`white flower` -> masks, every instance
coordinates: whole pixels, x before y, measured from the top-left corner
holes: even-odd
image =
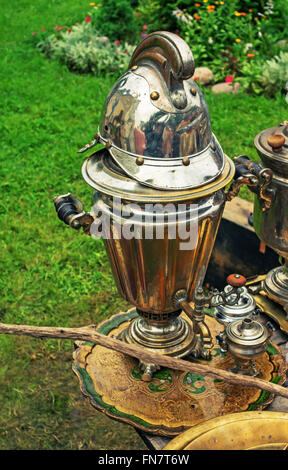
[[[244,49],[245,54],[249,49],[253,47],[253,44],[251,43],[246,43]]]
[[[185,15],[184,12],[179,9],[175,9],[177,10],[173,10],[172,13],[177,19],[187,24],[191,24],[193,20],[193,17],[190,15],[186,13]]]

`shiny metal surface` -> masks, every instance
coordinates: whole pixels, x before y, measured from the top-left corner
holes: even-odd
[[[246,317],[251,317],[255,311],[256,307],[256,303],[252,295],[249,294],[246,287],[241,287],[239,290],[241,291],[240,296],[236,304],[232,305],[226,303],[221,304],[214,308],[215,317],[221,324],[226,325],[236,320],[240,320]],[[225,286],[224,291],[227,294],[234,289],[230,286]],[[233,294],[227,297],[227,301],[233,301],[237,294]],[[217,302],[219,296],[215,295],[215,301]]]
[[[225,330],[227,345],[230,353],[240,359],[252,359],[259,355],[263,354],[265,352],[267,345],[267,341],[270,335],[268,329],[261,323],[247,318],[245,319],[229,323]]]
[[[283,305],[285,311],[287,316],[288,308],[288,278],[287,267],[283,266],[279,266],[271,270],[267,275],[263,283],[264,290],[265,290],[270,298],[275,301]]]
[[[271,169],[273,172],[273,176],[271,186],[275,192],[275,196],[271,207],[267,212],[262,212],[259,197],[255,196],[253,220],[254,227],[258,237],[285,259],[288,255],[288,215],[287,211],[288,203],[288,126],[286,122],[279,126],[273,127],[260,132],[255,138],[254,143],[261,160],[261,165]],[[283,137],[284,144],[280,150],[271,145],[271,137]]]
[[[199,340],[196,334],[194,335],[192,326],[180,316],[173,319],[168,319],[165,325],[160,322],[154,323],[144,317],[139,316],[131,324],[131,328],[125,330],[119,338],[122,339],[126,342],[148,348],[152,351],[180,358],[186,356],[194,350]]]
[[[256,233],[261,240],[285,259],[286,266],[280,266],[270,271],[263,282],[264,290],[271,299],[281,304],[287,312],[288,294],[288,272],[287,268],[288,252],[288,214],[287,210],[288,206],[288,122],[285,121],[279,125],[265,130],[259,133],[255,138],[254,143],[261,160],[261,165],[264,165],[273,171],[273,175],[271,187],[275,194],[272,205],[268,212],[262,212],[260,199],[255,195],[253,215],[253,224]]]
[[[265,244],[274,249],[277,253],[285,258],[288,256],[288,215],[287,211],[288,205],[288,179],[286,180],[273,177],[271,187],[275,189],[275,197],[272,205],[269,211],[263,212],[261,209],[261,205],[258,197],[256,196],[254,200],[253,223],[255,231],[259,238],[265,242]]]
[[[131,62],[131,69],[117,81],[107,98],[99,131],[100,141],[106,145],[114,161],[130,176],[143,184],[154,188],[176,190],[201,186],[215,180],[221,173],[225,164],[225,157],[218,141],[212,133],[210,119],[207,104],[199,88],[192,78],[194,67],[194,61],[192,53],[185,42],[175,34],[163,32],[158,32],[150,34],[138,45],[133,54]]]
[[[223,450],[287,450],[288,440],[288,415],[286,412],[264,411],[247,411],[243,412],[237,412],[211,419],[192,427],[177,436],[166,445],[163,450],[191,450],[189,451],[198,450]]]
[[[224,207],[225,201],[224,190],[219,190],[211,195],[201,198],[192,200],[193,204],[198,204],[198,211],[195,212],[195,206],[191,210],[189,204],[191,200],[187,199],[186,221],[177,221],[174,239],[169,238],[169,225],[163,220],[164,239],[156,239],[157,224],[152,221],[153,239],[131,239],[107,237],[104,241],[107,252],[109,256],[113,273],[122,297],[142,311],[161,314],[175,311],[175,306],[173,300],[174,293],[181,289],[186,289],[189,301],[193,299],[193,290],[202,284],[207,268]],[[118,226],[122,226],[125,222],[112,212],[109,199],[103,197],[99,192],[94,192],[94,201],[102,212],[103,216],[107,215],[107,223],[104,222],[104,232],[113,233],[114,220]],[[184,241],[179,238],[179,224],[188,229],[189,221],[196,223],[198,236],[196,247],[188,250],[180,250],[180,243]],[[143,234],[146,222],[139,221],[137,227]],[[178,211],[178,206],[174,201],[173,210]]]
[[[102,237],[111,263],[111,267],[121,296],[137,308],[138,316],[121,335],[122,339],[165,354],[181,357],[188,355],[210,359],[207,349],[213,347],[209,329],[204,321],[205,312],[196,302],[190,316],[180,319],[181,307],[175,306],[174,294],[184,289],[186,304],[194,300],[194,293],[203,282],[226,200],[225,188],[231,181],[235,172],[235,166],[223,152],[216,138],[212,133],[207,104],[197,84],[193,81],[194,63],[193,55],[187,44],[178,35],[161,31],[149,35],[137,46],[132,56],[129,71],[117,81],[107,97],[99,131],[94,136],[94,140],[80,149],[81,154],[100,142],[105,145],[105,149],[98,151],[85,161],[82,168],[82,174],[87,183],[95,189],[93,200],[91,235]],[[150,380],[157,369],[154,364],[140,364],[146,380]]]
[[[287,122],[277,126],[267,129],[257,134],[254,140],[254,144],[262,162],[264,166],[272,169],[275,176],[278,177],[288,178],[288,126]],[[271,138],[275,136],[282,137],[284,144],[280,147],[271,146]]]
[[[192,199],[197,199],[201,197],[205,197],[210,194],[224,188],[230,183],[234,175],[235,167],[231,159],[225,156],[225,165],[222,172],[218,178],[204,186],[192,189],[173,190],[163,190],[155,189],[142,185],[136,180],[131,178],[123,172],[123,170],[115,165],[110,157],[109,151],[105,149],[97,152],[87,159],[84,163],[82,169],[82,175],[86,182],[92,187],[98,191],[107,195],[121,198],[128,201],[147,202],[163,202],[186,201]]]

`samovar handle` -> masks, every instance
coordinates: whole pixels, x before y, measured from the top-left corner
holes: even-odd
[[[143,63],[148,64],[158,70],[161,74],[169,90],[171,99],[175,107],[182,110],[187,104],[187,99],[185,90],[182,82],[192,77],[195,69],[194,57],[187,43],[180,37],[172,33],[162,31],[158,31],[151,34],[141,41],[134,51],[129,66],[132,70]]]
[[[68,194],[58,196],[54,198],[54,205],[58,216],[61,221],[73,228],[79,230],[82,226],[85,234],[90,234],[90,227],[94,220],[94,217],[89,213],[84,212],[82,203],[74,196],[70,193],[66,193]]]
[[[275,189],[270,186],[274,174],[270,168],[264,168],[252,161],[245,154],[234,158],[235,170],[234,181],[226,193],[226,199],[229,201],[238,195],[240,188],[245,184],[251,191],[259,196],[261,209],[264,212],[270,209],[275,197]]]

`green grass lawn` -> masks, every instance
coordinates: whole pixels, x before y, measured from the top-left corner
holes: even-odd
[[[47,0],[11,0],[7,2],[1,1],[1,51],[0,60],[1,90],[0,101],[1,105],[0,228],[1,263],[0,290],[0,322],[77,327],[97,322],[128,306],[118,295],[101,241],[96,241],[67,227],[58,220],[54,210],[53,197],[69,191],[78,196],[89,211],[92,200],[92,188],[88,187],[80,175],[83,158],[76,150],[91,140],[97,128],[101,108],[115,79],[73,74],[56,62],[45,59],[31,43],[31,34],[43,27],[52,31],[55,24],[71,25],[85,17],[89,8],[89,1]],[[96,412],[82,397],[77,380],[71,369],[73,342],[56,340],[39,340],[22,337],[0,336],[0,449],[137,449],[146,448],[132,427],[111,420]],[[257,160],[253,144],[254,136],[263,129],[277,124],[287,118],[287,105],[282,97],[272,100],[239,94],[234,96],[216,96],[204,90],[210,109],[213,129],[228,156],[246,154]],[[242,196],[251,197],[244,189]]]

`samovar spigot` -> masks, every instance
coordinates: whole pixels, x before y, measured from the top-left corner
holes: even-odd
[[[204,307],[210,304],[211,298],[211,294],[204,294],[204,288],[200,287],[195,290],[194,297],[194,302],[193,308],[188,300],[186,291],[184,289],[179,291],[175,295],[175,306],[179,307],[183,310],[190,320],[192,320],[194,332],[195,334],[199,334],[201,339],[201,343],[199,347],[199,344],[197,350],[193,352],[194,356],[200,356],[206,359],[210,358],[213,345],[212,337],[209,328],[205,322],[205,316]]]

